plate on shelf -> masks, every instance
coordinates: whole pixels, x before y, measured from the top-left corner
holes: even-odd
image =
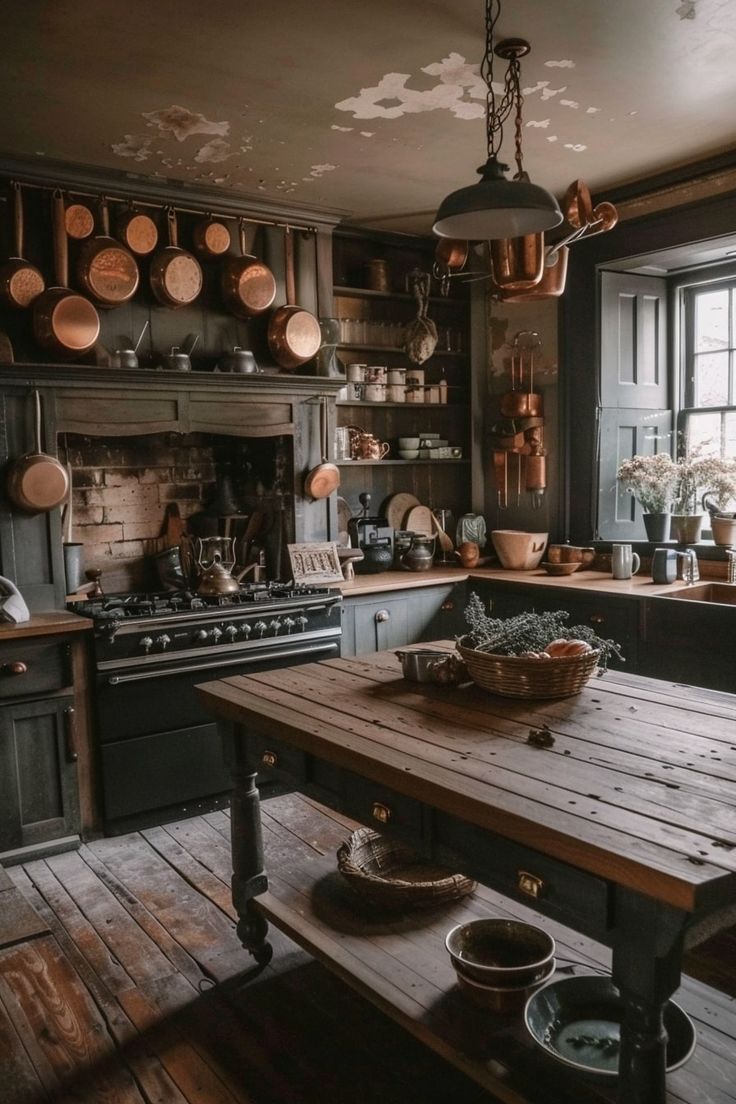
[[[432,517],[432,513],[429,507],[420,505],[416,505],[407,513],[403,527],[408,531],[419,534],[429,536],[434,535],[434,526]]]
[[[412,508],[420,505],[419,499],[415,495],[405,492],[400,492],[389,496],[382,505],[381,513],[386,517],[389,527],[395,530],[405,529],[404,519]]]

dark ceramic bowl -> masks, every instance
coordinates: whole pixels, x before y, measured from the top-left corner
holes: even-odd
[[[446,946],[456,971],[469,979],[494,987],[526,987],[537,983],[548,974],[555,950],[555,940],[540,928],[517,920],[486,917],[453,927],[446,937]]]
[[[547,984],[529,997],[524,1012],[525,1025],[533,1040],[544,1052],[557,1061],[598,1082],[613,1083],[618,1077],[621,1023],[623,1016],[623,1003],[610,977],[586,975],[561,979]],[[691,1019],[675,1002],[669,1000],[664,1011],[664,1026],[667,1033],[666,1066],[668,1072],[679,1068],[690,1058],[695,1046],[695,1029]]]
[[[457,983],[461,991],[475,1004],[489,1011],[499,1014],[510,1014],[518,1012],[523,1009],[532,989],[542,984],[551,977],[555,969],[555,962],[553,958],[548,964],[543,975],[532,984],[496,986],[486,985],[466,975],[456,968]]]

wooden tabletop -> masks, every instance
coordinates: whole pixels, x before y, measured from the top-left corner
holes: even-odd
[[[443,688],[403,680],[397,658],[388,652],[351,659],[337,659],[220,680],[198,688],[206,704],[215,712],[437,808],[568,863],[688,911],[705,913],[736,898],[736,696],[609,671],[574,697],[558,701],[526,701],[496,697],[475,686]],[[530,729],[548,725],[555,744],[543,749],[528,743]]]
[[[43,613],[32,614],[28,621],[18,623],[6,622],[0,623],[0,641],[21,639],[37,636],[50,636],[84,631],[92,629],[93,625],[92,621],[73,612],[61,611],[52,611]]]

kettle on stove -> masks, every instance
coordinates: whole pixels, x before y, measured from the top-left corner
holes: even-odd
[[[231,573],[235,564],[234,545],[231,537],[209,537],[197,539],[197,565],[199,572],[196,592],[201,596],[221,596],[235,593],[240,590],[240,583]]]

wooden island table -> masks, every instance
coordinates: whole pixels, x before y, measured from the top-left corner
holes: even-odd
[[[223,722],[235,779],[232,810],[233,894],[242,942],[261,964],[269,960],[268,921],[272,921],[414,1033],[508,1104],[619,1100],[619,1104],[722,1103],[736,1099],[733,1002],[711,990],[715,1011],[700,1012],[698,1046],[691,1062],[665,1079],[662,1009],[681,984],[682,950],[736,919],[736,696],[612,672],[591,681],[581,694],[561,701],[527,701],[497,697],[474,686],[445,688],[405,681],[393,652],[223,679],[198,687],[203,700]],[[457,1028],[462,1004],[441,938],[458,918],[489,911],[541,914],[558,941],[581,952],[588,936],[612,951],[612,975],[625,1001],[618,1089],[595,1087],[558,1066],[525,1040],[523,1026],[474,1009],[475,1027],[480,1016],[488,1053],[472,1054],[472,1026]],[[365,938],[330,926],[313,890],[333,876],[334,860],[292,860],[269,888],[264,864],[256,773],[287,780],[331,809],[400,836],[431,857],[477,878],[486,896],[408,934],[401,925],[367,925]],[[529,742],[531,731],[548,731],[554,743],[546,749]]]

